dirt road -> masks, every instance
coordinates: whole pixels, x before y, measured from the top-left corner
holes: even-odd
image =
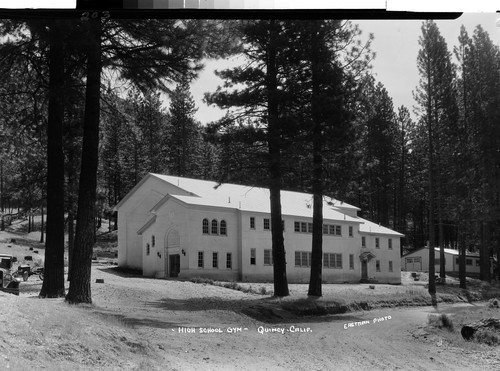
[[[93,297],[97,312],[119,317],[141,334],[158,353],[158,368],[182,370],[190,369],[219,370],[223,369],[260,370],[398,370],[473,370],[500,369],[500,354],[498,348],[480,352],[475,351],[465,352],[459,348],[454,348],[438,337],[426,334],[424,330],[428,315],[437,311],[430,306],[410,309],[387,309],[324,317],[307,318],[270,324],[253,319],[240,313],[241,308],[258,303],[263,297],[259,295],[251,295],[215,286],[173,281],[156,280],[139,277],[119,277],[111,269],[93,268],[93,278],[104,278],[104,284],[93,284]],[[470,307],[463,304],[451,306],[440,305],[439,312],[452,312]]]

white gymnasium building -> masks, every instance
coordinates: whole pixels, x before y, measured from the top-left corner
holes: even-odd
[[[220,280],[259,281],[273,281],[270,220],[270,202],[268,189],[176,177],[149,173],[133,188],[115,208],[118,213],[118,266],[141,269],[144,276],[189,278],[194,277],[205,277]],[[323,212],[323,279],[327,282],[358,282],[363,279],[387,283],[401,283],[400,233],[363,219],[357,216],[358,207],[325,197]],[[282,191],[281,197],[288,282],[309,282],[312,235],[312,194]]]

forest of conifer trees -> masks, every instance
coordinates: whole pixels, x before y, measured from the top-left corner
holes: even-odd
[[[470,31],[462,28],[455,45],[447,45],[434,21],[422,21],[417,60],[419,83],[413,90],[417,113],[412,119],[411,107],[396,107],[384,84],[373,75],[370,62],[376,57],[370,41],[378,35],[364,35],[355,22],[324,20],[223,21],[185,20],[113,20],[101,15],[90,20],[0,20],[0,211],[4,216],[18,209],[35,214],[47,210],[47,239],[53,242],[64,218],[64,228],[72,231],[76,220],[75,250],[87,251],[81,259],[89,258],[87,243],[78,230],[92,230],[99,216],[114,221],[113,207],[149,172],[281,189],[311,192],[320,199],[326,194],[362,208],[360,215],[404,234],[402,253],[430,245],[480,252],[482,257],[482,279],[490,280],[489,261],[494,256],[500,257],[500,50],[480,25]],[[217,122],[200,122],[194,118],[197,107],[189,86],[203,67],[204,60],[244,55],[245,64],[218,72],[225,85],[206,94],[205,101],[228,112]],[[82,174],[96,174],[93,193],[82,193]],[[57,287],[47,287],[47,296],[63,296]],[[74,296],[74,301],[89,301],[89,297]],[[90,205],[79,204],[83,199],[92,201]],[[273,247],[280,239],[273,235]],[[61,256],[57,247],[53,259]],[[60,284],[60,274],[53,277]]]

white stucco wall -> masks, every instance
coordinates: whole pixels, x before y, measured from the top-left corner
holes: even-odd
[[[369,261],[368,270],[368,278],[383,283],[401,283],[401,268],[400,245],[400,236],[366,233],[361,233],[360,235],[365,237],[366,241],[366,247],[361,247],[360,253],[369,252],[376,256]],[[380,271],[376,270],[377,260],[380,260]],[[392,272],[389,271],[389,262],[392,262]],[[379,238],[379,248],[376,247],[376,239]],[[389,249],[389,240],[392,240],[392,249]]]
[[[151,217],[150,210],[164,195],[161,182],[155,178],[149,178],[146,182],[131,195],[118,209],[118,265],[121,267],[126,267],[138,269],[142,269],[142,241],[137,232],[146,222]]]

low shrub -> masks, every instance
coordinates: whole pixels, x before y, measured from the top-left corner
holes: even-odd
[[[491,308],[499,308],[499,303],[498,299],[494,298],[495,299],[490,299],[489,302],[488,307]]]
[[[190,279],[190,282],[196,283],[207,284],[214,285],[214,281],[211,279],[200,277],[194,277]]]
[[[454,327],[452,321],[450,317],[443,313],[439,315],[429,315],[428,318],[428,324],[433,327],[440,328],[446,328],[451,331],[452,331]]]
[[[500,337],[494,332],[488,329],[478,329],[474,334],[474,340],[479,343],[482,343],[493,346],[500,344]]]

